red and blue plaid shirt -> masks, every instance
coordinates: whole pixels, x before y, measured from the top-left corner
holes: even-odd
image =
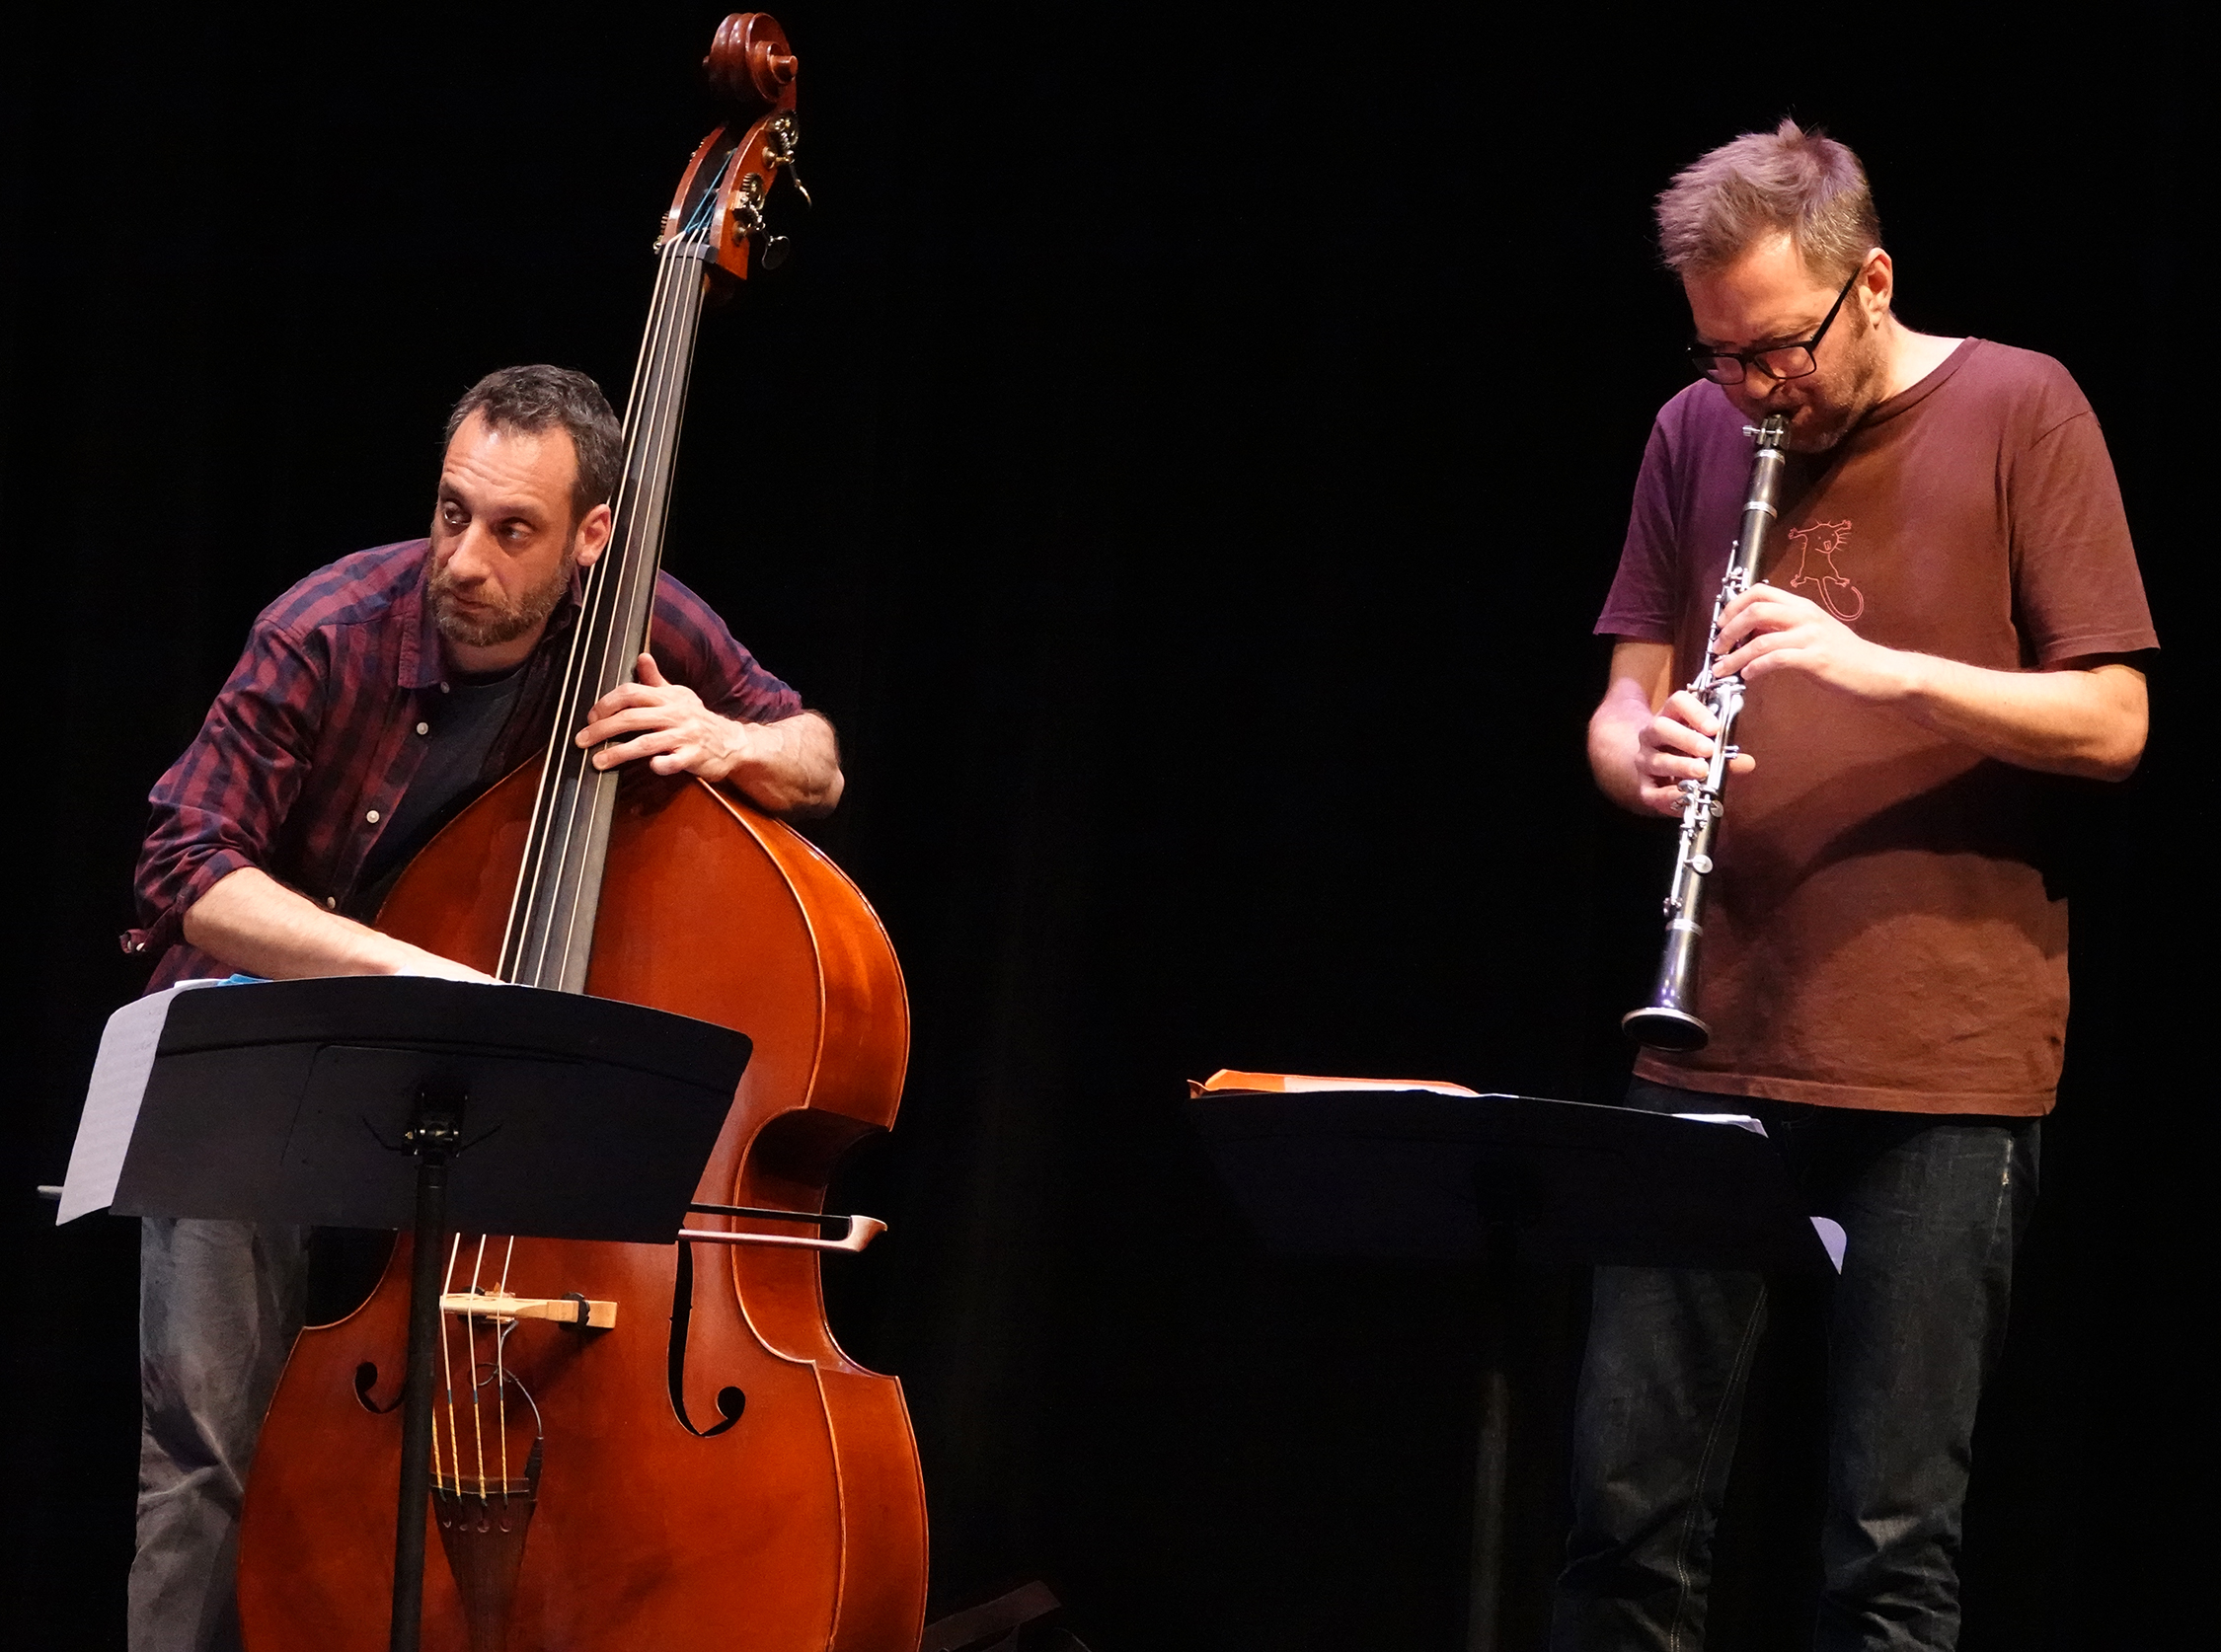
[[[152,818],[135,876],[140,926],[120,938],[126,952],[161,954],[148,990],[188,976],[228,973],[228,968],[181,939],[182,917],[217,880],[253,865],[328,908],[345,908],[383,824],[390,822],[421,760],[430,716],[448,669],[425,590],[427,541],[420,539],[354,554],[311,574],[263,611],[198,735],[151,791]],[[712,711],[734,720],[774,722],[804,710],[796,691],[762,669],[708,605],[667,574],[661,574],[654,604],[651,645],[667,679],[692,688]],[[528,665],[524,699],[542,709],[501,745],[508,767],[543,748],[552,681],[560,676],[574,607],[562,603]]]

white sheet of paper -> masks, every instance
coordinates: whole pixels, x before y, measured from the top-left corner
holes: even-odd
[[[1840,1224],[1826,1218],[1812,1216],[1809,1220],[1824,1246],[1836,1272],[1841,1273],[1847,1246],[1847,1234]]]
[[[1732,1113],[1679,1113],[1671,1116],[1684,1120],[1734,1126],[1763,1136],[1767,1134],[1761,1121],[1752,1116]]]
[[[134,1001],[114,1013],[107,1022],[96,1059],[57,1212],[57,1226],[112,1204],[170,1005],[180,992],[223,984],[216,979],[191,979]]]

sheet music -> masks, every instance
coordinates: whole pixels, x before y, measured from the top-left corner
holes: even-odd
[[[180,992],[226,984],[219,979],[191,979],[139,999],[113,1013],[106,1025],[93,1071],[56,1216],[57,1226],[93,1211],[106,1209],[113,1201],[171,1003]]]
[[[1732,1113],[1709,1113],[1688,1112],[1672,1114],[1675,1118],[1690,1121],[1733,1126],[1763,1136],[1767,1133],[1761,1121],[1749,1115]]]
[[[1831,1219],[1815,1216],[1808,1219],[1820,1239],[1836,1272],[1842,1273],[1847,1246],[1847,1233],[1842,1226]]]

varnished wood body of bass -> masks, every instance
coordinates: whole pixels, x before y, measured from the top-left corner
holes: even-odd
[[[603,1332],[525,1320],[508,1339],[504,1361],[538,1406],[545,1457],[504,1643],[471,1632],[436,1532],[428,1542],[423,1647],[433,1652],[593,1652],[695,1645],[744,1652],[913,1652],[923,1620],[926,1520],[916,1449],[898,1382],[851,1363],[827,1330],[814,1251],[699,1245],[685,1372],[688,1411],[700,1427],[718,1422],[721,1389],[745,1393],[738,1423],[711,1439],[690,1434],[673,1415],[665,1384],[676,1248],[518,1239],[505,1280],[511,1294],[616,1301],[618,1324]],[[595,933],[588,992],[721,1023],[748,1034],[755,1049],[697,1197],[704,1202],[820,1211],[832,1164],[852,1141],[892,1123],[907,1056],[908,1014],[899,967],[879,920],[841,872],[800,836],[697,780],[640,773],[621,791]],[[401,1412],[374,1413],[397,1398],[406,1342],[409,1245],[405,1236],[374,1296],[346,1320],[303,1332],[268,1416],[245,1504],[240,1605],[249,1652],[374,1652],[385,1646]],[[385,931],[482,969],[495,967],[532,804],[537,765],[511,776],[463,812],[406,870],[379,917]],[[364,1402],[356,1385],[365,1364],[377,1370]]]

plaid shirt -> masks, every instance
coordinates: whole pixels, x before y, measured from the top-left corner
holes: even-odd
[[[417,773],[447,666],[425,589],[427,541],[421,539],[357,553],[313,573],[265,609],[195,739],[149,794],[153,814],[135,876],[140,926],[120,938],[127,953],[160,953],[149,991],[186,976],[229,973],[226,967],[182,940],[182,917],[217,880],[253,865],[330,909],[345,908],[364,863]],[[710,607],[666,573],[656,588],[651,644],[667,679],[694,689],[710,710],[734,720],[774,722],[804,710],[798,694],[760,667]],[[520,711],[488,766],[496,776],[541,750],[576,609],[561,603],[527,667]]]

